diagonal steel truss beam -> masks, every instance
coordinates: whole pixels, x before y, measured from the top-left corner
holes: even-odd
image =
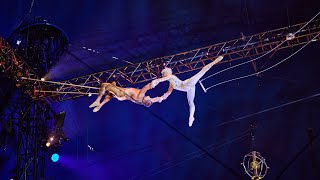
[[[41,84],[35,88],[43,92],[32,96],[35,98],[40,98],[45,97],[53,101],[60,101],[72,99],[92,93],[97,93],[97,90],[89,87],[99,87],[101,82],[109,82],[116,81],[119,86],[127,86],[151,80],[159,77],[162,69],[166,66],[172,68],[175,75],[200,69],[207,64],[213,59],[220,55],[224,55],[224,59],[221,63],[227,63],[241,59],[252,59],[261,56],[277,47],[270,55],[282,49],[290,48],[295,46],[302,45],[310,41],[316,34],[320,32],[320,19],[317,20],[314,20],[309,23],[304,23],[260,33],[253,35],[196,49],[172,55],[149,60],[144,62],[133,64],[118,68],[108,70],[75,78],[64,81],[59,84],[51,84],[39,81],[34,81],[36,85]],[[294,38],[290,37],[290,33],[295,34]],[[320,40],[319,36],[314,42]],[[55,93],[50,92],[55,90]],[[28,81],[26,78],[24,81]]]

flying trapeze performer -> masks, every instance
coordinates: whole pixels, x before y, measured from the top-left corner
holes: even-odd
[[[160,83],[161,82],[165,81],[169,81],[170,82],[170,86],[177,90],[185,92],[187,92],[187,96],[189,107],[189,126],[191,127],[194,121],[195,106],[194,101],[195,95],[195,91],[196,87],[195,86],[198,82],[211,67],[219,62],[223,59],[223,56],[219,56],[212,62],[202,68],[198,73],[191,77],[183,81],[179,79],[179,78],[172,74],[172,69],[168,68],[163,69],[161,73],[163,77],[158,79],[153,80],[151,83],[152,87],[154,87]]]
[[[160,97],[156,97],[152,98],[148,96],[145,95],[147,91],[153,88],[153,87],[150,83],[146,85],[141,89],[133,88],[124,88],[116,86],[115,82],[111,82],[113,83],[103,83],[100,88],[98,97],[97,98],[89,107],[89,108],[93,108],[94,106],[93,112],[95,112],[99,111],[102,106],[108,102],[114,97],[120,101],[129,100],[137,104],[143,105],[147,107],[149,107],[154,103],[158,102],[160,103],[164,100],[170,95],[173,90],[173,88],[171,85],[166,93],[165,93]],[[108,91],[103,101],[100,103],[101,100],[106,91]]]

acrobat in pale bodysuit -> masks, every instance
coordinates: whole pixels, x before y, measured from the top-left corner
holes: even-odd
[[[93,108],[93,112],[95,112],[99,111],[102,106],[108,102],[114,97],[120,101],[129,100],[137,104],[143,105],[147,107],[151,106],[152,104],[157,102],[160,103],[168,97],[171,93],[174,87],[170,86],[168,90],[168,91],[161,96],[152,98],[148,96],[146,96],[146,92],[154,87],[150,84],[150,83],[146,85],[141,89],[133,88],[124,88],[116,86],[115,82],[111,83],[103,83],[100,88],[98,98],[88,107]],[[108,91],[103,101],[100,103],[101,100],[106,91]]]
[[[157,79],[152,81],[151,85],[154,87],[159,83],[165,81],[169,81],[171,86],[175,89],[180,91],[187,92],[187,96],[189,107],[189,126],[191,127],[193,123],[194,119],[195,107],[194,101],[195,95],[195,91],[196,87],[195,86],[200,79],[211,67],[222,60],[224,58],[221,56],[219,56],[212,62],[202,68],[198,73],[191,77],[183,81],[174,75],[172,75],[172,71],[170,68],[166,68],[161,71],[163,78]]]

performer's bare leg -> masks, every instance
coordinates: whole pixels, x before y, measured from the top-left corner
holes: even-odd
[[[99,111],[101,107],[111,100],[113,97],[113,95],[111,94],[107,94],[104,99],[101,103],[102,104],[100,104],[93,109],[93,112],[95,112]]]
[[[97,98],[89,107],[90,108],[92,108],[100,105],[100,100],[101,102],[102,96],[106,93],[104,92],[108,91],[115,95],[119,97],[121,97],[125,96],[125,94],[123,90],[122,91],[120,87],[117,87],[115,82],[111,82],[113,83],[103,83],[100,88],[98,97]]]
[[[189,90],[187,92],[187,96],[189,107],[189,127],[191,127],[195,118],[194,119],[195,109],[194,99],[195,97],[195,86],[193,87]]]
[[[199,72],[190,78],[186,80],[183,82],[185,86],[186,85],[191,86],[196,84],[200,79],[201,78],[203,77],[208,70],[210,70],[211,67],[221,61],[223,58],[224,57],[220,56],[218,57],[212,62],[203,67]]]
[[[89,107],[90,108],[92,108],[100,105],[100,101],[101,101],[103,95],[105,94],[106,90],[107,83],[103,83],[100,88],[99,90],[99,94],[97,98]]]

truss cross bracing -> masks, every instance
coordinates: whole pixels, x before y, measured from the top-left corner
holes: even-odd
[[[224,56],[222,63],[227,63],[241,59],[252,59],[262,55],[272,50],[274,50],[270,55],[282,49],[289,48],[307,43],[320,32],[320,20],[314,20],[309,23],[304,23],[260,33],[254,35],[216,44],[209,46],[188,51],[173,55],[153,59],[143,62],[125,66],[79,77],[64,81],[59,84],[53,84],[48,82],[34,81],[34,79],[40,79],[37,77],[31,77],[31,75],[21,82],[32,80],[31,82],[35,83],[35,88],[43,92],[33,93],[33,89],[29,89],[27,92],[35,98],[41,98],[45,97],[52,101],[61,101],[75,98],[93,93],[97,93],[97,87],[99,87],[101,82],[109,82],[116,81],[119,86],[129,86],[133,84],[144,82],[154,79],[160,76],[161,70],[166,66],[172,68],[175,75],[200,69],[207,64],[213,59],[220,55]],[[319,37],[313,41],[319,41]]]
[[[0,37],[0,69],[7,77],[15,82],[16,86],[22,90],[25,93],[31,97],[35,99],[36,98],[43,97],[43,94],[41,95],[36,96],[34,92],[35,89],[51,89],[51,91],[54,87],[51,84],[38,82],[39,81],[27,81],[20,78],[23,77],[35,79],[41,79],[28,64],[21,58],[17,55],[12,47],[4,39]],[[43,103],[47,103],[44,100]]]

